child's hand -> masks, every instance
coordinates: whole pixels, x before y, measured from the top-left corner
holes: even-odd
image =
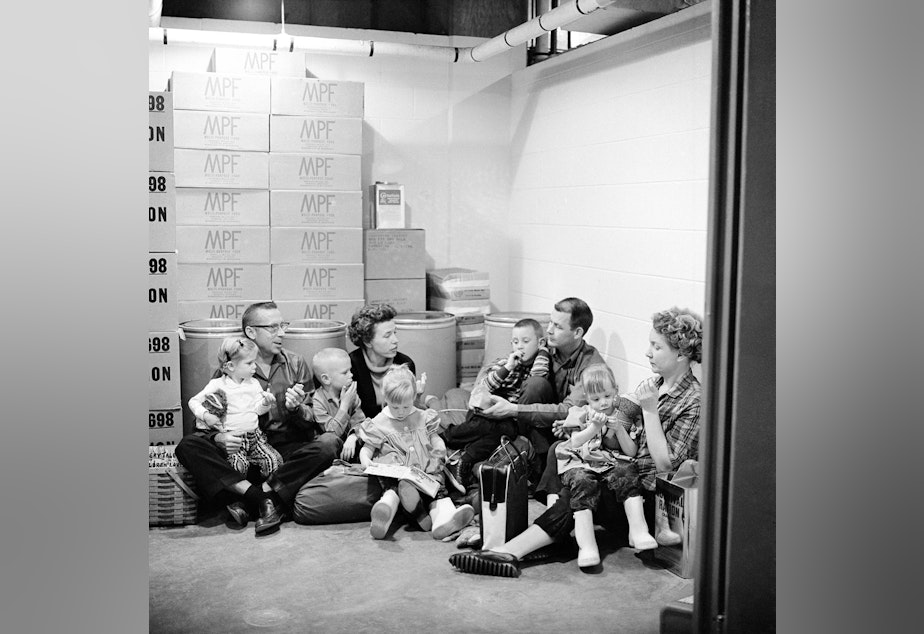
[[[572,418],[568,418],[564,420],[554,421],[552,427],[553,433],[556,437],[563,438],[567,438],[574,431],[582,426],[582,423],[578,420]]]
[[[658,388],[655,377],[650,377],[642,382],[637,389],[635,394],[642,409],[648,411],[657,411],[658,403]]]
[[[358,400],[357,391],[357,383],[354,381],[347,386],[341,389],[340,398],[340,405],[348,410],[352,409],[354,402]]]
[[[608,419],[607,415],[597,411],[593,410],[588,407],[587,414],[587,421],[593,424],[599,428],[601,428],[607,423]]]
[[[507,360],[505,366],[508,371],[512,371],[520,361],[522,356],[519,351],[512,351],[509,355]]]
[[[266,390],[262,392],[263,400],[266,405],[271,406],[276,403],[276,398],[274,394]]]
[[[426,385],[427,379],[426,372],[422,372],[420,379],[416,380],[416,392],[418,395],[424,393]]]
[[[202,417],[202,419],[210,428],[214,429],[221,430],[223,426],[221,419],[217,416],[209,412],[205,412]]]
[[[350,434],[344,443],[341,453],[341,459],[348,462],[352,460],[356,452],[356,447],[358,440],[357,436],[354,434]]]

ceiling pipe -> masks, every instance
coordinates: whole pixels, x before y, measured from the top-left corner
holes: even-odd
[[[612,4],[618,0],[572,0],[559,6],[474,47],[455,47],[409,44],[287,35],[283,30],[278,34],[256,34],[149,27],[149,42],[197,44],[257,48],[266,48],[282,51],[302,51],[369,56],[383,55],[416,57],[451,63],[464,62],[481,62],[555,29],[560,28],[586,15]]]

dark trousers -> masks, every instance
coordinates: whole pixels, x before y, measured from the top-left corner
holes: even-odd
[[[287,507],[291,507],[300,488],[310,480],[331,466],[333,460],[339,457],[343,442],[333,432],[324,432],[308,442],[292,442],[275,446],[285,460],[276,472],[267,478],[267,482]]]
[[[536,487],[536,498],[544,502],[548,494],[559,494],[563,487],[562,483],[557,470],[557,459],[555,453],[555,447],[563,441],[558,438],[550,447],[547,453],[542,474]]]
[[[616,503],[624,503],[627,498],[642,495],[643,491],[639,484],[638,470],[636,464],[629,462],[620,462],[603,473],[599,473],[589,469],[579,468],[573,468],[560,475],[563,484],[571,491],[571,507],[572,511],[587,510],[594,510],[598,506],[601,493],[606,488],[614,494]]]
[[[520,435],[527,437],[539,454],[548,450],[549,442],[545,432],[551,437],[551,430],[537,429],[527,424],[519,423],[516,418],[500,419],[487,418],[469,410],[464,422],[449,427],[442,433],[448,447],[453,449],[464,448],[464,454],[474,464],[488,458],[500,444],[500,438],[505,435],[512,439]],[[517,404],[546,403],[555,402],[555,391],[551,383],[543,377],[528,377],[523,386]]]
[[[255,484],[260,480],[253,478],[249,479],[231,467],[224,452],[203,434],[195,432],[182,438],[175,451],[178,460],[192,475],[199,491],[205,498],[217,504],[225,505],[242,498],[234,490],[234,485],[245,480]],[[309,480],[325,470],[339,454],[342,443],[333,433],[325,433],[306,443],[288,443],[274,448],[283,456],[284,462],[267,481],[286,506],[291,506],[299,489]]]
[[[511,440],[517,436],[517,427],[516,420],[512,418],[504,419],[491,419],[469,411],[464,422],[448,427],[443,433],[443,437],[448,448],[455,449],[464,449],[464,457],[473,465],[488,458],[499,445],[502,436],[508,436]]]
[[[573,511],[571,507],[571,491],[566,487],[561,489],[559,498],[554,505],[537,518],[534,523],[547,533],[556,542],[566,540],[574,528]],[[600,492],[600,498],[597,506],[593,511],[594,521],[619,537],[622,543],[627,544],[629,527],[623,504],[618,501],[615,494],[604,487]],[[655,510],[656,506],[654,492],[642,489],[642,493],[645,517],[649,526],[654,526]]]
[[[550,381],[543,377],[530,377],[525,381],[518,404],[550,404],[559,402],[554,387]],[[536,427],[528,423],[518,422],[518,428],[520,435],[526,436],[533,446],[539,458],[543,460],[555,438],[550,427]]]

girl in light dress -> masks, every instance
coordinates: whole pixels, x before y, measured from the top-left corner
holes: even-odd
[[[444,479],[446,448],[440,435],[439,414],[434,410],[417,408],[414,403],[417,392],[417,381],[408,367],[403,364],[390,368],[383,377],[382,392],[386,405],[378,415],[363,422],[358,429],[358,435],[364,443],[359,456],[361,464],[368,466],[374,462],[416,467],[438,484],[438,489],[432,497],[423,492],[408,479],[381,478],[385,491],[371,510],[370,533],[374,539],[384,539],[400,505],[426,531],[430,531],[433,538],[440,540],[460,530],[469,523],[474,515],[474,508],[467,503],[457,508],[449,498]]]

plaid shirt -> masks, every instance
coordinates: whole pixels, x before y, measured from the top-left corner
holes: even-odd
[[[481,382],[491,394],[499,396],[513,403],[517,403],[525,380],[531,376],[548,376],[549,370],[550,355],[547,349],[541,348],[532,359],[525,363],[517,363],[512,371],[506,368],[507,357],[501,357],[493,362],[481,380]]]
[[[676,470],[682,462],[688,459],[698,459],[698,447],[701,405],[701,384],[689,369],[684,376],[669,392],[659,395],[658,413],[667,443],[672,471]],[[647,490],[653,491],[655,487],[657,468],[648,448],[647,441],[643,430],[639,440],[639,447],[636,457],[641,483]],[[658,377],[657,384],[659,388],[663,383],[663,377]]]
[[[559,403],[553,404],[534,403],[530,404],[519,404],[517,417],[520,422],[529,424],[538,428],[550,428],[553,422],[565,418],[571,405],[581,406],[587,403],[580,384],[580,377],[586,367],[596,363],[604,363],[603,358],[593,346],[582,340],[581,345],[566,358],[559,357],[558,350],[552,351],[550,375],[549,379],[552,383]]]

